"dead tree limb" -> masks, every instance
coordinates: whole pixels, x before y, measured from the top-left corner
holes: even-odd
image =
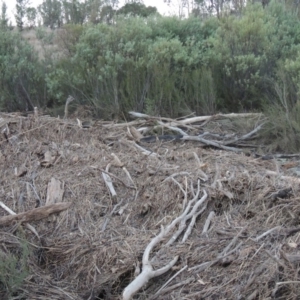
[[[162,241],[167,235],[170,231],[174,229],[177,224],[180,223],[180,227],[167,244],[167,245],[171,245],[178,237],[178,231],[183,232],[185,225],[186,220],[198,214],[197,210],[201,204],[203,204],[207,197],[206,191],[204,189],[204,194],[200,200],[198,197],[200,192],[199,181],[198,183],[198,190],[194,198],[190,200],[186,208],[180,216],[175,219],[165,228],[162,225],[160,233],[157,236],[153,238],[147,246],[144,252],[142,260],[142,272],[127,286],[123,292],[122,299],[125,300],[130,300],[136,292],[138,292],[150,279],[161,275],[170,270],[174,266],[177,261],[179,257],[177,256],[172,259],[168,264],[161,268],[157,270],[153,270],[151,262],[149,259],[150,253],[154,247]],[[185,235],[185,239],[187,238],[190,232],[191,228],[190,226]]]
[[[9,213],[12,215],[16,215],[17,214],[8,207],[1,201],[0,202],[0,206],[4,209]],[[38,239],[40,239],[40,238],[36,230],[33,226],[29,224],[25,224],[26,227],[37,236]]]
[[[198,141],[203,143],[204,144],[225,150],[232,151],[238,153],[243,151],[241,149],[227,146],[224,145],[219,142],[213,141],[208,140],[203,138],[199,136],[183,136],[182,139],[183,140]]]
[[[15,221],[22,223],[41,220],[42,219],[46,218],[50,215],[54,213],[58,213],[67,209],[71,206],[72,202],[65,202],[67,203],[60,202],[62,203],[57,203],[37,208],[31,210],[26,212],[14,215],[6,216],[0,218],[0,226],[2,226],[7,225]]]
[[[143,267],[142,271],[125,289],[123,293],[123,300],[130,300],[135,293],[139,290],[152,278],[162,275],[168,271],[174,266],[177,261],[179,257],[177,256],[165,266],[159,269],[154,271],[152,266],[149,260],[149,256],[151,251],[154,247],[156,245],[163,239],[170,229],[168,228],[171,224],[165,229],[162,227],[159,235],[152,239],[152,240],[148,245],[145,250],[142,261]]]
[[[172,122],[168,125],[178,124],[185,125],[194,123],[198,122],[202,122],[213,118],[215,119],[230,118],[237,118],[256,117],[260,117],[264,115],[260,113],[242,113],[238,114],[234,113],[228,114],[219,114],[211,116],[199,116],[188,118],[181,120],[177,120],[166,118],[155,117],[140,113],[131,111],[130,110],[129,114],[136,118],[153,119],[158,120],[156,119]]]
[[[236,138],[230,141],[223,142],[222,144],[225,145],[235,144],[240,141],[245,140],[250,138],[260,130],[261,130],[263,126],[266,123],[263,123],[261,124],[255,128],[250,132],[240,137],[236,137]]]

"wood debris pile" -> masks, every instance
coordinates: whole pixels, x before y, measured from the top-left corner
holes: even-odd
[[[266,121],[259,114],[185,118],[180,121],[132,113],[137,119],[127,123],[97,122],[85,129],[81,120],[61,120],[44,116],[21,117],[15,114],[0,114],[1,207],[0,212],[0,299],[245,299],[296,299],[299,294],[300,230],[299,180],[297,176],[298,156],[285,160],[273,156],[266,160],[257,153],[259,131]]]

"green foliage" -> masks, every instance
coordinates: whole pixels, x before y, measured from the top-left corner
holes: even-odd
[[[10,299],[15,292],[21,287],[24,280],[29,274],[28,261],[27,263],[30,253],[28,242],[25,240],[20,240],[20,247],[14,253],[10,252],[5,252],[0,250],[0,295],[2,295],[3,299]]]
[[[220,25],[215,36],[211,40],[212,49],[211,54],[211,62],[213,73],[213,77],[216,83],[218,103],[223,103],[223,109],[232,110],[240,109],[238,110],[261,109],[270,94],[269,89],[269,84],[270,80],[276,79],[276,73],[280,62],[293,55],[298,47],[300,34],[300,25],[296,15],[292,12],[288,10],[281,4],[274,1],[264,9],[260,4],[248,5],[243,12],[241,17],[228,16],[220,19]]]
[[[111,5],[105,5],[107,6],[103,6],[100,13],[100,17],[98,22],[109,24],[112,24],[114,19],[115,14],[116,12]]]
[[[36,38],[42,42],[42,44],[53,44],[54,34],[51,30],[51,32],[49,32],[45,29],[46,28],[41,26],[36,28]]]
[[[49,93],[61,103],[67,93],[73,93],[84,104],[93,104],[99,116],[125,113],[129,110],[152,111],[157,114],[172,115],[180,115],[190,109],[195,101],[195,97],[189,93],[191,81],[188,79],[191,69],[196,69],[208,63],[208,47],[204,40],[213,34],[216,23],[212,22],[204,26],[199,20],[191,19],[183,23],[177,18],[167,18],[153,17],[146,20],[138,17],[134,18],[118,17],[114,25],[102,24],[85,26],[75,47],[69,52],[69,56],[59,61],[47,75],[47,82]],[[203,77],[202,72],[194,72],[194,80],[199,82]],[[209,75],[209,86],[213,87],[213,77]],[[186,33],[193,33],[195,34],[186,38]]]
[[[227,13],[225,8],[217,7],[213,8],[217,14],[206,18],[191,17],[184,19],[176,17],[163,17],[145,13],[146,6],[139,3],[129,3],[119,10],[117,15],[114,1],[90,0],[83,1],[73,0],[62,0],[60,20],[46,26],[58,27],[65,23],[69,23],[59,30],[54,39],[41,28],[37,28],[37,35],[46,49],[48,44],[52,43],[58,45],[55,53],[47,52],[42,61],[37,61],[34,53],[25,42],[14,36],[1,32],[1,47],[7,48],[0,60],[5,71],[0,78],[2,86],[0,104],[7,109],[30,106],[30,102],[44,104],[48,101],[53,105],[63,105],[67,95],[72,94],[82,104],[93,105],[96,116],[108,118],[116,114],[124,115],[129,110],[136,110],[159,115],[180,116],[193,111],[199,114],[212,114],[219,110],[233,112],[264,109],[268,107],[270,111],[286,111],[288,106],[289,116],[287,120],[295,119],[295,123],[291,128],[296,131],[297,116],[292,115],[297,111],[296,107],[300,93],[300,25],[297,13],[292,10],[293,4],[285,5],[275,0],[264,6],[258,3],[248,5],[244,8],[236,2],[232,3],[234,10],[233,14]],[[201,1],[196,1],[202,15],[207,14],[211,8]],[[43,5],[49,5],[59,0],[45,0]],[[41,96],[41,86],[44,91],[43,96],[38,100],[30,95]],[[282,90],[283,82],[287,88]]]
[[[37,11],[36,8],[32,7],[28,7],[26,10],[26,14],[28,22],[30,27],[34,27],[35,25],[37,15]]]
[[[120,14],[128,16],[138,16],[143,17],[145,18],[151,16],[149,15],[157,14],[157,8],[155,7],[150,6],[146,6],[142,3],[134,2],[130,3],[127,3],[117,11],[117,14]]]
[[[78,24],[67,24],[63,26],[63,28],[59,31],[58,32],[55,41],[58,46],[63,52],[69,54],[67,55],[71,55],[75,54],[76,50],[76,46],[79,41],[80,37],[84,30],[83,26],[82,26]]]
[[[268,102],[265,103],[264,108],[264,114],[268,117],[269,121],[265,128],[264,137],[268,146],[267,150],[273,152],[275,151],[292,153],[293,152],[298,152],[300,148],[300,112],[299,87],[293,82],[292,73],[288,69],[286,64],[281,63],[278,67],[275,79],[270,82],[270,94]]]
[[[60,27],[62,23],[62,5],[60,0],[44,0],[42,4],[38,6],[38,10],[43,20],[43,25],[52,29],[56,27]]]
[[[8,23],[7,10],[7,6],[5,2],[2,2],[1,9],[1,14],[0,25],[3,30],[7,29],[8,27]]]
[[[86,2],[81,2],[78,0],[73,0],[69,1],[65,0],[62,0],[63,7],[66,21],[66,23],[79,24],[83,24],[85,20],[86,16]]]
[[[37,56],[30,45],[22,39],[19,34],[5,30],[0,30],[0,68],[2,71],[0,74],[0,84],[1,88],[0,101],[0,108],[7,110],[26,109],[33,110],[33,106],[38,106],[42,99],[44,84],[40,65]]]
[[[16,13],[15,17],[18,29],[21,31],[23,30],[24,24],[24,18],[26,15],[26,11],[28,3],[28,0],[16,0]]]

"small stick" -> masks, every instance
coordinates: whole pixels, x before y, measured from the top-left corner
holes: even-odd
[[[202,234],[206,233],[207,232],[210,225],[211,221],[214,217],[215,216],[215,212],[213,211],[212,210],[209,214],[209,216],[208,216],[203,228]]]
[[[108,223],[109,220],[116,211],[119,206],[121,206],[121,203],[122,205],[124,199],[122,199],[119,203],[115,205],[113,209],[109,215],[106,219],[104,223],[103,224],[101,231],[104,232]]]
[[[236,243],[236,242],[245,229],[246,228],[242,228],[240,231],[232,240],[225,248],[222,252],[218,257],[218,258],[223,256],[229,253],[226,252]]]
[[[277,230],[281,229],[281,226],[277,226],[265,232],[253,240],[257,241],[256,242],[260,240],[262,238],[268,235],[274,231]]]
[[[136,191],[136,187],[127,185],[127,184],[115,175],[109,172],[108,172],[101,168],[99,168],[95,166],[91,166],[91,168],[100,170],[103,173],[105,173],[110,176],[116,179],[124,185],[124,186],[128,188],[135,189]]]
[[[113,199],[116,199],[117,198],[117,194],[112,183],[112,180],[108,174],[107,174],[111,165],[110,163],[109,163],[106,168],[106,173],[102,172],[102,176],[104,180],[106,185],[110,192]]]
[[[134,142],[133,141],[134,146],[140,150],[141,152],[142,150],[142,154],[144,154],[148,156],[157,156],[157,154],[153,152],[151,152],[145,149]]]
[[[165,179],[164,180],[162,183],[164,183],[164,182],[177,176],[178,176],[182,175],[180,176],[187,175],[189,176],[191,174],[188,172],[182,171],[184,172],[175,173],[171,175]]]
[[[182,268],[167,281],[154,295],[154,296],[158,296],[165,287],[176,277],[188,267],[186,264],[183,268]]]
[[[286,266],[281,262],[280,261],[276,256],[275,258],[268,250],[264,249],[264,250],[268,255],[271,259],[278,263],[278,264],[284,268]]]
[[[133,185],[135,186],[134,182],[129,172],[124,165],[117,156],[113,153],[111,154],[114,158],[115,162],[117,166],[122,167],[123,170],[126,174]]]

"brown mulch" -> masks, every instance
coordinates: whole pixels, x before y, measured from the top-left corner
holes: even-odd
[[[299,299],[300,291],[299,269],[300,255],[300,234],[298,230],[300,221],[299,180],[295,177],[281,177],[289,172],[276,160],[267,160],[205,147],[197,142],[171,141],[140,145],[155,155],[144,155],[129,138],[126,126],[117,126],[113,123],[96,122],[90,129],[79,128],[73,121],[65,122],[51,117],[29,118],[6,115],[6,124],[2,123],[0,141],[0,200],[17,214],[46,204],[48,185],[52,178],[59,180],[64,187],[63,202],[73,202],[69,209],[45,219],[29,223],[38,231],[39,239],[21,223],[14,223],[0,228],[0,299],[121,299],[124,288],[133,280],[138,266],[142,268],[141,262],[144,250],[153,237],[159,234],[161,226],[170,224],[184,210],[184,193],[172,178],[175,173],[175,179],[187,193],[187,200],[193,198],[192,190],[196,188],[200,177],[201,194],[204,189],[208,194],[207,207],[198,217],[190,235],[185,243],[181,243],[181,235],[170,247],[155,247],[150,257],[159,252],[153,264],[155,269],[162,267],[179,254],[179,260],[170,271],[149,281],[133,298],[138,299]],[[101,174],[111,162],[109,170],[117,196],[112,198]],[[215,216],[207,233],[201,233],[210,211],[215,211]],[[14,271],[5,268],[5,260],[16,259]],[[122,167],[114,164],[113,152],[122,163]],[[18,274],[24,272],[24,281],[18,282]],[[8,214],[4,209],[0,208],[0,218]],[[133,185],[123,168],[127,169],[133,181]],[[45,159],[45,153],[50,153],[51,160]],[[267,170],[276,172],[278,176],[269,174]],[[208,176],[208,180],[203,180],[203,172]],[[287,193],[275,194],[287,188]],[[164,288],[163,285],[174,276]]]

